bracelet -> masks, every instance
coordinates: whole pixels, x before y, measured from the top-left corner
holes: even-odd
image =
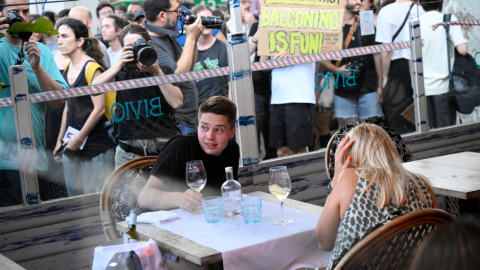
[[[32,66],[32,72],[33,70],[35,74],[36,73],[42,69],[42,66],[40,65],[38,70],[34,70]]]
[[[258,39],[257,41],[252,35],[251,39],[253,43],[254,42],[256,45],[258,43]]]

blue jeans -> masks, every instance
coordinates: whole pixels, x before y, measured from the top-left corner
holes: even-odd
[[[382,109],[377,99],[377,92],[374,92],[363,95],[345,97],[341,97],[334,94],[335,117],[340,118],[346,119],[351,118],[359,118],[363,120],[368,118],[375,117],[383,117]]]
[[[65,180],[67,191],[69,197],[73,196],[98,192],[102,190],[104,183],[113,171],[114,169],[114,151],[113,148],[87,161],[74,157],[69,159],[65,154],[63,157],[63,164]]]
[[[195,129],[188,127],[183,124],[178,124],[177,127],[178,128],[180,129],[180,132],[177,131],[177,135],[183,135],[193,132]]]

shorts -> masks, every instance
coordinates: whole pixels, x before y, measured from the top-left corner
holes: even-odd
[[[367,94],[355,96],[345,97],[334,95],[335,117],[340,118],[346,119],[355,117],[363,120],[368,118],[375,117],[383,117],[382,109],[377,99],[377,92],[373,92]]]
[[[285,146],[293,148],[306,147],[313,143],[313,136],[315,120],[315,104],[303,103],[290,103],[286,104],[270,104],[270,146],[279,148]]]

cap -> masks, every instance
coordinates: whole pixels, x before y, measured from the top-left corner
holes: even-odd
[[[138,212],[132,209],[131,211],[130,209],[130,214],[133,214],[138,215]]]
[[[133,21],[136,21],[138,18],[143,16],[144,18],[145,14],[144,16],[144,11],[145,10],[141,9],[139,10],[136,12],[135,12],[134,16]]]
[[[225,170],[225,172],[233,172],[233,168],[231,167],[226,167]]]

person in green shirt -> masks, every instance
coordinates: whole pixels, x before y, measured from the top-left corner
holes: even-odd
[[[18,147],[14,117],[13,107],[5,107],[0,109],[0,207],[14,205],[22,203],[18,159]],[[24,44],[24,48],[25,58],[22,64],[25,66],[29,90],[30,94],[63,89],[68,87],[60,73],[56,65],[51,52],[46,45],[33,41],[29,41]],[[5,37],[0,39],[0,82],[4,83],[4,87],[0,93],[0,98],[11,97],[10,81],[9,77],[8,68],[16,63],[17,58],[21,45],[21,39]],[[36,170],[47,170],[48,166],[45,150],[45,135],[44,137],[46,103],[35,103],[31,105],[31,116],[36,148]],[[0,0],[0,16],[2,16],[10,11],[15,11],[21,15],[27,23],[29,20],[29,10],[30,6],[21,4],[28,3],[28,0]],[[48,103],[55,107],[59,107],[63,104],[63,100],[56,100]],[[0,31],[8,29],[8,25],[2,24],[5,20],[3,17],[0,21]],[[19,4],[15,6],[2,6],[2,4]]]

